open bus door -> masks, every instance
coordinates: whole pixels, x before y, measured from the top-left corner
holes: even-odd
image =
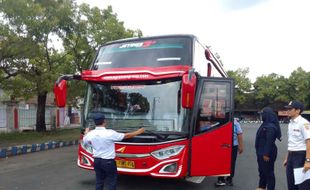
[[[232,139],[233,131],[233,120],[232,115],[234,103],[233,99],[234,87],[233,79],[221,78],[202,78],[199,83],[196,96],[195,109],[193,110],[192,131],[190,163],[190,176],[204,176],[229,175],[231,171]]]

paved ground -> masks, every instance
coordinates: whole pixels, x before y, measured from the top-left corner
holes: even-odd
[[[12,157],[5,159],[0,159],[0,190],[65,190],[70,189],[81,190],[94,189],[95,185],[94,172],[81,169],[76,166],[77,145],[73,146],[67,147]],[[254,140],[258,124],[243,124],[244,134],[245,152],[238,157],[237,164],[236,175],[234,180],[235,186],[231,187],[215,188],[214,185],[216,178],[212,177],[207,178],[202,184],[195,184],[180,180],[160,179],[156,179],[148,177],[119,176],[118,190],[143,190],[147,189],[152,190],[164,190],[168,189],[189,190],[210,190],[219,189],[226,190],[230,189],[241,190],[250,190],[256,188],[258,176],[256,159],[254,147]],[[282,129],[284,136],[283,142],[278,143],[279,153],[277,163],[276,161],[277,190],[287,190],[285,176],[285,171],[281,164],[286,151],[286,125],[282,125]]]

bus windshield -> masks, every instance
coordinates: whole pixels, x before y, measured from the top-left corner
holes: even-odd
[[[84,118],[88,123],[91,122],[90,116],[92,112],[96,112],[99,111],[104,113],[107,121],[107,128],[111,128],[115,130],[125,132],[134,130],[140,127],[144,127],[148,131],[157,133],[159,132],[170,133],[187,133],[188,131],[185,126],[185,109],[182,108],[180,100],[181,98],[181,81],[157,81],[150,84],[141,83],[132,85],[116,84],[111,84],[89,83],[85,105]]]
[[[148,67],[174,66],[175,65],[191,65],[192,56],[190,52],[192,52],[191,47],[191,39],[188,37],[166,37],[162,38],[140,39],[133,41],[120,42],[106,45],[101,47],[95,60],[93,69],[118,68]]]

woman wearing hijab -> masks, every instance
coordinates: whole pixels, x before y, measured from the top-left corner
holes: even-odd
[[[275,190],[275,183],[274,164],[276,160],[277,154],[277,147],[275,143],[276,139],[281,140],[281,131],[278,119],[275,113],[269,106],[263,109],[261,114],[263,122],[259,128],[256,135],[255,146],[256,150],[258,167],[259,175],[259,187],[255,190],[266,190],[266,186],[268,190]]]

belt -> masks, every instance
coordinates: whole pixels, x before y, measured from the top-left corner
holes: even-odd
[[[289,149],[288,154],[292,155],[295,154],[305,154],[306,152],[306,150],[298,151],[290,151]]]
[[[107,161],[110,160],[115,160],[113,159],[109,159],[99,158],[95,157],[94,159],[107,160]]]

